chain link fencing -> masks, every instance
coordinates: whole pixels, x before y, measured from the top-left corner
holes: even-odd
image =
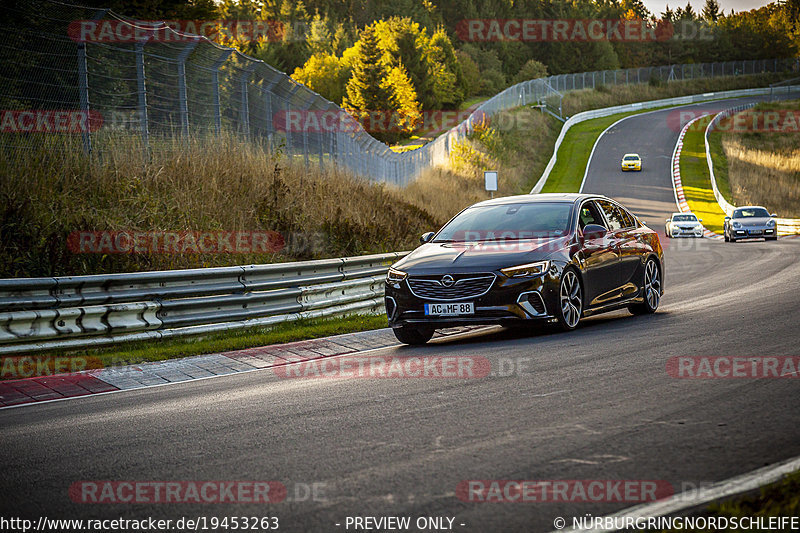
[[[108,10],[82,7],[50,0],[22,0],[8,7],[0,27],[9,38],[0,42],[0,106],[3,116],[0,139],[1,149],[27,149],[41,141],[41,135],[64,134],[63,149],[84,151],[102,155],[107,146],[120,141],[147,154],[193,138],[233,134],[247,142],[260,143],[268,152],[284,154],[289,160],[312,168],[336,167],[370,179],[404,186],[418,177],[425,169],[448,162],[451,149],[488,117],[516,106],[535,105],[564,121],[561,103],[564,92],[608,85],[647,83],[653,76],[666,81],[798,70],[797,59],[775,59],[652,67],[558,75],[517,83],[482,103],[467,119],[418,149],[397,153],[370,135],[363,126],[335,104],[262,61],[198,35],[177,31],[164,22],[145,22],[128,19]]]

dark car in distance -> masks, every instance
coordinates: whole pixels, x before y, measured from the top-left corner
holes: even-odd
[[[407,344],[425,344],[437,328],[476,324],[522,325],[539,319],[556,323],[564,330],[574,329],[582,317],[626,307],[634,314],[655,313],[663,292],[663,251],[657,234],[618,202],[604,196],[587,194],[538,194],[506,197],[478,203],[463,210],[437,232],[423,234],[422,245],[390,267],[386,278],[385,301],[389,324],[400,341]]]

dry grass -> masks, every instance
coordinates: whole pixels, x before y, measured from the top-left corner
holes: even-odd
[[[800,149],[796,148],[783,151],[773,151],[769,149],[755,149],[736,139],[723,139],[723,149],[728,162],[728,174],[735,205],[763,205],[773,212],[777,212],[781,217],[792,218],[800,217]]]
[[[725,131],[720,134],[722,147],[727,163],[727,176],[730,186],[734,205],[762,205],[782,217],[791,218],[800,217],[800,132],[753,132]],[[797,110],[800,105],[799,100],[757,105],[756,110]]]
[[[405,200],[403,192],[331,170],[307,172],[302,166],[287,166],[285,158],[271,156],[262,149],[229,136],[219,139],[195,140],[188,146],[160,146],[145,165],[143,154],[129,139],[104,139],[101,157],[87,157],[63,139],[37,139],[29,149],[0,150],[0,277],[41,276],[216,266],[306,259],[406,249],[415,245],[415,235],[439,226],[444,220]],[[65,242],[70,232],[84,230],[193,231],[228,231],[271,230],[283,233],[290,247],[276,254],[72,254]]]

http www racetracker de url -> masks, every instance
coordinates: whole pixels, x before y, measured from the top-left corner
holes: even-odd
[[[37,520],[0,517],[0,531],[41,532],[80,531],[195,531],[278,531],[281,524],[276,516],[236,516],[230,517],[198,516],[173,519],[156,519],[151,517],[140,519],[123,518],[109,519],[58,519],[41,517]],[[593,516],[588,514],[572,518],[569,528],[565,517],[556,517],[553,524],[557,530],[570,531],[592,530],[601,531],[634,530],[657,531],[667,530],[700,531],[800,531],[800,516],[786,516],[729,517],[721,516]],[[395,531],[469,530],[469,525],[454,519],[443,521],[420,520],[410,516],[371,516],[367,517],[350,517],[332,526],[331,530],[380,532]]]

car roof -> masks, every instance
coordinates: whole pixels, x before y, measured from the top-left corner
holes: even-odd
[[[527,194],[502,197],[484,201],[477,203],[469,207],[479,206],[502,205],[525,203],[558,202],[569,203],[574,203],[588,199],[610,199],[602,195],[594,194],[572,193],[540,193],[538,194]]]
[[[759,208],[764,209],[768,211],[765,207],[756,205],[749,205],[747,206],[741,206],[735,207],[736,210],[743,209],[748,209]]]
[[[673,216],[678,215],[692,215],[697,216],[692,212],[673,212],[672,214]]]
[[[624,157],[633,156],[640,157],[638,153],[627,153],[622,156]]]

